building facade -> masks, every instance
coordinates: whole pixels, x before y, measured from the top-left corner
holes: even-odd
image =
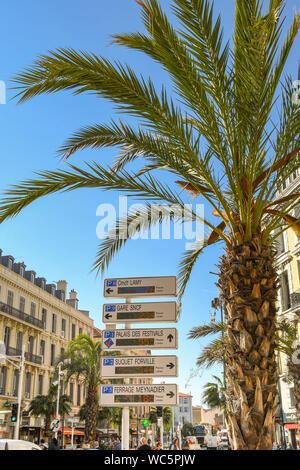
[[[179,397],[179,405],[174,407],[172,407],[174,416],[174,424],[175,430],[179,425],[183,426],[186,423],[193,423],[192,400],[192,395],[190,394],[179,393],[178,395]]]
[[[206,409],[200,406],[193,406],[192,409],[193,417],[193,421],[192,421],[194,425],[200,424],[204,424],[209,425],[214,427],[217,426],[223,426],[225,423],[224,417],[224,413],[222,409],[217,407],[210,409]]]
[[[24,263],[16,263],[13,256],[5,255],[0,249],[0,341],[4,342],[8,359],[19,365],[19,357],[25,349],[25,368],[23,377],[21,435],[35,439],[43,423],[43,419],[29,416],[26,412],[30,402],[35,396],[47,393],[52,380],[57,359],[66,348],[69,342],[79,334],[84,333],[92,336],[94,327],[88,311],[79,310],[77,294],[73,289],[67,299],[67,281],[59,281],[55,284],[48,284],[44,277],[37,277],[33,270],[27,270]],[[18,393],[19,381],[19,371],[10,362],[0,363],[0,438],[13,436],[14,423],[10,422],[10,414],[4,404],[16,402]],[[64,393],[69,394],[73,402],[72,413],[77,413],[84,402],[84,392],[83,385],[73,380],[64,387]]]
[[[298,329],[298,341],[300,338],[300,240],[293,230],[290,229],[277,237],[277,251],[276,266],[281,285],[278,298],[278,320],[280,321],[284,319],[288,321]],[[277,430],[277,439],[281,441],[292,442],[296,443],[296,438],[300,438],[297,434],[296,411],[296,405],[294,391],[294,383],[289,378],[287,363],[288,359],[284,353],[278,354],[279,388],[280,406],[277,416],[277,422],[281,424]],[[296,170],[290,178],[284,182],[278,194],[278,199],[300,191],[300,170]],[[290,214],[295,217],[300,218],[300,205],[298,205],[291,210]]]

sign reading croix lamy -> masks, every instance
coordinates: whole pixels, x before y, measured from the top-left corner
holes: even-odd
[[[100,406],[124,406],[128,405],[135,406],[144,406],[148,404],[160,406],[176,406],[178,402],[177,384],[151,384],[147,385],[137,384],[131,384],[129,385],[102,385],[100,388]]]
[[[103,330],[102,339],[102,346],[103,350],[113,350],[150,349],[178,349],[177,340],[177,332],[176,328],[154,328],[152,329],[125,329]]]
[[[105,279],[104,284],[104,297],[111,298],[127,298],[150,297],[177,297],[177,280],[175,276],[162,276],[160,277],[151,277],[129,278],[123,278]]]
[[[177,306],[176,302],[150,302],[138,303],[134,303],[124,303],[104,304],[102,321],[105,323],[123,323],[128,322],[133,323],[170,322],[177,322]]]
[[[125,356],[103,357],[101,360],[101,375],[103,378],[132,377],[178,377],[178,362],[176,356],[153,356]]]

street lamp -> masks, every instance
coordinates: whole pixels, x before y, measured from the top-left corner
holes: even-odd
[[[59,421],[60,420],[59,411],[60,390],[60,377],[64,375],[64,374],[61,369],[62,363],[61,361],[58,365],[58,380],[54,382],[53,381],[53,385],[57,385],[58,386],[57,391],[56,411],[56,417]],[[55,438],[57,439],[58,430],[55,433]]]

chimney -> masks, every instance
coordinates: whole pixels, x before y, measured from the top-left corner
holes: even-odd
[[[79,302],[77,298],[77,292],[73,289],[72,289],[69,294],[69,299],[66,300],[66,303],[77,310],[78,310],[78,302]]]
[[[63,280],[59,280],[57,283],[57,291],[62,291],[64,292],[64,296],[62,297],[64,297],[63,301],[64,299],[64,302],[67,296],[67,281]]]

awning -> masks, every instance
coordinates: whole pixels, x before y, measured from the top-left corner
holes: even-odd
[[[297,429],[298,427],[297,423],[288,423],[284,425],[286,429]]]
[[[64,430],[63,434],[66,435],[72,435],[72,428],[70,427],[66,427],[62,428],[61,426],[60,431],[61,433],[63,428]],[[75,428],[74,427],[73,435],[80,436],[84,436],[84,432],[80,431]]]

